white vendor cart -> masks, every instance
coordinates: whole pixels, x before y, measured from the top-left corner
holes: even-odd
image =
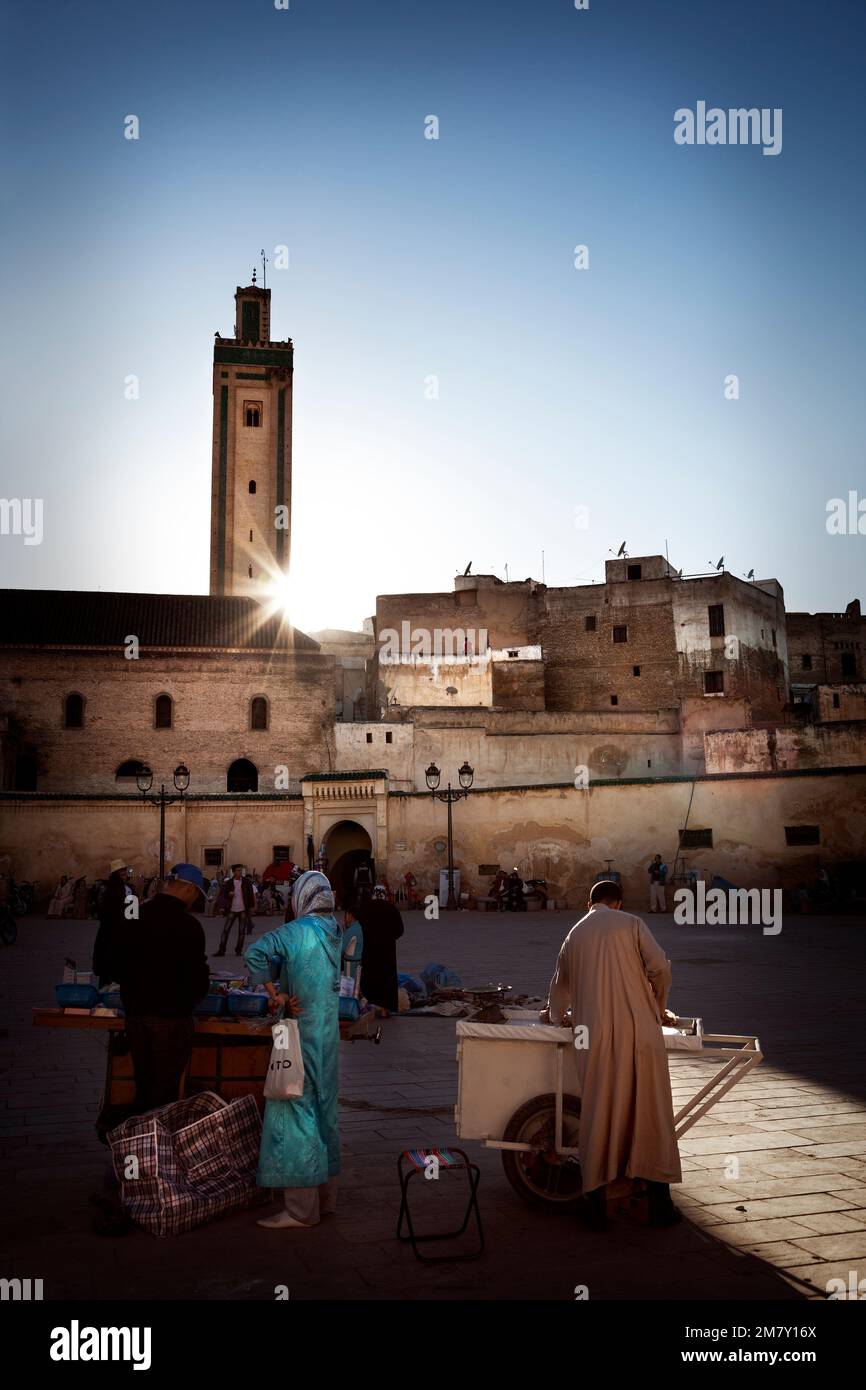
[[[486,1147],[501,1149],[506,1176],[517,1193],[529,1203],[547,1208],[578,1202],[582,1189],[578,1150],[580,1103],[573,1029],[539,1023],[535,1016],[494,1024],[457,1021],[458,1101],[454,1111],[458,1138],[480,1140]],[[719,1064],[675,1116],[675,1128],[678,1139],[762,1060],[758,1037],[704,1033],[701,1019],[678,1018],[675,1026],[662,1028],[667,1049],[681,1061]]]

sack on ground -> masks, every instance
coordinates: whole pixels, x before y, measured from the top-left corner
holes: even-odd
[[[292,1100],[302,1095],[304,1087],[304,1067],[298,1023],[294,1019],[286,1018],[272,1026],[273,1045],[264,1088],[264,1097],[268,1100]]]
[[[107,1135],[115,1174],[121,1185],[121,1201],[131,1218],[155,1235],[179,1234],[226,1212],[249,1204],[257,1195],[256,1176],[261,1138],[261,1117],[254,1097],[249,1095],[227,1102],[213,1092],[202,1092],[126,1121]]]

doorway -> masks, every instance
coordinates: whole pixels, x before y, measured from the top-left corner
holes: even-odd
[[[354,892],[354,876],[358,865],[372,855],[372,842],[366,830],[354,820],[340,820],[327,833],[324,841],[329,864],[328,875],[335,893],[338,907],[345,907],[352,899]]]

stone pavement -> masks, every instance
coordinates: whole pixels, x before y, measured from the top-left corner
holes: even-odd
[[[292,1299],[573,1299],[576,1285],[587,1285],[590,1299],[756,1299],[825,1297],[828,1278],[866,1277],[866,1070],[863,1060],[866,924],[861,918],[790,918],[779,937],[764,937],[758,928],[679,927],[667,916],[647,919],[674,963],[673,1009],[703,1016],[707,1032],[758,1033],[767,1060],[681,1140],[685,1183],[675,1197],[689,1218],[672,1231],[652,1232],[623,1217],[605,1234],[586,1233],[573,1216],[533,1210],[518,1199],[506,1181],[498,1153],[465,1143],[483,1172],[479,1191],[488,1249],[481,1261],[424,1267],[394,1237],[399,1197],[395,1163],[401,1148],[453,1144],[456,1079],[454,1023],[445,1019],[402,1018],[385,1021],[381,1046],[360,1042],[341,1045],[341,1124],[344,1164],[339,1212],[310,1232],[272,1232],[257,1228],[251,1211],[236,1213],[182,1237],[160,1241],[140,1231],[113,1241],[92,1235],[87,1197],[100,1186],[107,1156],[92,1130],[104,1073],[104,1044],[90,1036],[32,1029],[30,1006],[51,1003],[65,955],[86,962],[97,924],[22,919],[18,944],[0,954],[4,1030],[0,1043],[4,1277],[44,1278],[46,1298],[273,1298],[275,1285],[288,1285]],[[411,912],[399,952],[400,969],[416,972],[433,959],[459,972],[464,984],[510,983],[517,992],[544,993],[561,940],[574,918],[566,913],[445,914],[437,924]],[[446,1224],[458,1183],[415,1181],[420,1223]],[[693,1093],[702,1064],[672,1062],[675,1096]],[[207,920],[208,947],[215,949],[220,923]]]

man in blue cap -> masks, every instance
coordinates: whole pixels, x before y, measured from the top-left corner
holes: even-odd
[[[136,1087],[136,1112],[143,1113],[178,1099],[180,1083],[192,1049],[195,1004],[208,992],[210,975],[203,929],[191,910],[205,904],[204,878],[197,866],[177,863],[163,889],[141,906],[139,918],[128,923],[118,962],[118,981],[125,1013],[125,1028],[132,1056]]]

